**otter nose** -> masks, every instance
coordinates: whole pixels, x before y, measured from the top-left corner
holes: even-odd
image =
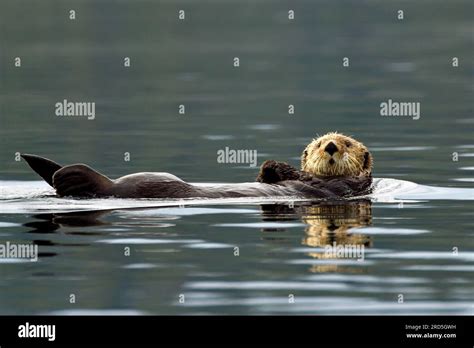
[[[330,143],[325,147],[325,152],[327,152],[332,156],[336,151],[337,153],[338,149],[336,145],[332,142],[328,142]]]

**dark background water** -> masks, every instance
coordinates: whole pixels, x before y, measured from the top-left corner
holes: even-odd
[[[49,156],[63,163],[86,162],[113,176],[143,170],[168,171],[191,181],[240,181],[253,179],[257,170],[217,164],[216,151],[226,147],[259,150],[260,162],[268,157],[295,163],[304,147],[315,135],[335,130],[352,135],[369,145],[375,154],[375,176],[396,176],[423,183],[445,185],[466,185],[452,180],[465,175],[451,159],[453,151],[472,152],[473,110],[473,86],[472,1],[379,2],[375,1],[205,1],[195,2],[145,1],[2,1],[1,158],[1,178],[30,179],[36,178],[23,163],[14,162],[14,152],[31,152]],[[388,99],[421,102],[421,119],[380,117],[379,104]],[[96,102],[96,120],[55,116],[55,103],[63,100]],[[187,20],[176,19],[179,8],[187,10]],[[296,19],[290,23],[287,18],[288,9],[295,9]],[[405,10],[405,21],[396,20],[396,10]],[[13,58],[22,57],[22,68],[14,68]],[[68,10],[76,9],[76,21],[68,20]],[[350,68],[342,68],[342,57],[350,57]],[[451,57],[459,57],[460,67],[452,68]],[[178,115],[178,104],[186,105],[186,115]],[[130,57],[132,66],[123,68],[123,57]],[[123,152],[131,152],[131,162],[123,162]],[[240,57],[241,67],[233,68],[233,57]],[[295,115],[288,115],[288,104],[295,104]]]
[[[352,135],[369,146],[375,158],[374,175],[408,180],[434,186],[473,187],[473,1],[105,1],[2,1],[0,7],[0,145],[0,180],[37,180],[37,176],[22,162],[15,161],[15,152],[27,152],[46,156],[65,164],[83,161],[112,177],[140,171],[169,171],[189,181],[251,182],[258,170],[249,166],[216,163],[216,151],[225,148],[258,150],[259,162],[271,158],[298,165],[300,152],[314,136],[335,130]],[[2,240],[45,241],[40,250],[51,255],[38,264],[1,264],[0,312],[7,313],[31,313],[83,309],[120,309],[156,313],[436,313],[472,313],[472,207],[470,201],[439,201],[398,206],[380,203],[372,205],[370,234],[375,255],[372,264],[325,267],[307,251],[311,224],[293,213],[292,225],[263,222],[259,206],[228,207],[217,210],[182,210],[142,212],[113,212],[103,217],[110,225],[53,221],[58,217],[2,214]],[[55,117],[55,103],[62,100],[96,102],[96,119]],[[421,102],[421,118],[381,117],[379,104],[387,99]],[[396,307],[397,293],[411,294],[412,307]],[[75,307],[64,302],[71,292],[79,292],[81,300]],[[445,259],[455,245],[466,254],[459,259]],[[292,308],[286,305],[289,292],[297,292],[300,299]],[[124,260],[122,243],[135,246],[131,258]],[[175,303],[178,293],[188,293],[188,307]],[[339,226],[356,227],[343,211]],[[315,219],[328,217],[324,212],[306,212]],[[236,244],[244,250],[237,259],[231,252]],[[178,21],[177,10],[186,10],[186,21]],[[161,237],[171,244],[146,244]],[[14,57],[22,58],[22,68],[13,67]],[[76,10],[76,21],[68,20],[68,10]],[[131,57],[131,67],[123,68],[123,57]],[[350,57],[350,68],[342,67],[342,57]],[[178,115],[178,104],[186,105],[186,115]],[[295,9],[295,20],[288,21],[287,10]],[[295,115],[288,115],[288,104],[295,104]],[[405,20],[396,19],[398,9],[404,10]],[[233,57],[240,57],[240,68],[233,67]],[[452,57],[459,57],[459,67],[452,67]],[[131,162],[124,161],[124,152],[131,153]],[[459,161],[453,161],[453,152],[459,153]]]

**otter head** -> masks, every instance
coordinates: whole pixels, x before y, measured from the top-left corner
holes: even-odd
[[[336,176],[370,176],[372,167],[372,157],[369,151],[363,144],[348,136],[334,132],[335,133],[329,133],[314,140],[307,146],[302,155],[301,170],[317,176],[327,177]]]

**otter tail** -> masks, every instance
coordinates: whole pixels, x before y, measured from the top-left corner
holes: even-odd
[[[21,156],[35,172],[45,180],[49,185],[53,187],[53,176],[55,172],[62,168],[62,166],[55,162],[45,158],[39,156],[27,154],[21,154]]]

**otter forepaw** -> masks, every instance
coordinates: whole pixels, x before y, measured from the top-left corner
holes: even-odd
[[[279,162],[272,160],[266,160],[262,165],[256,180],[262,183],[273,184],[281,181],[292,180],[299,180],[301,177],[301,173],[296,169],[290,165],[284,162]]]

